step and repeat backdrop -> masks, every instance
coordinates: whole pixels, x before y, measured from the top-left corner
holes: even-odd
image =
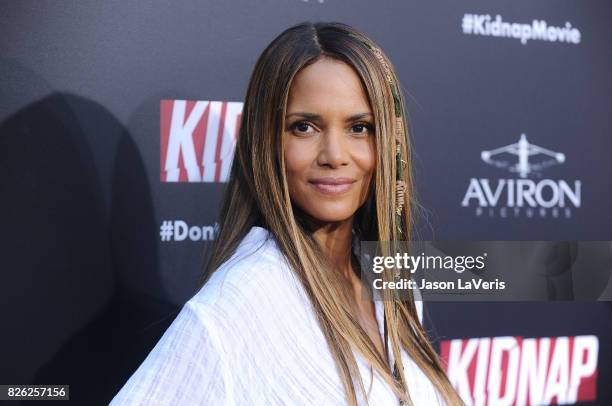
[[[417,228],[420,238],[432,240],[612,240],[612,5],[604,1],[583,2],[287,0],[217,2],[188,0],[180,2],[4,1],[0,13],[0,216],[2,220],[0,294],[3,327],[0,342],[0,384],[69,384],[73,403],[106,404],[143,360],[197,287],[204,252],[215,237],[219,207],[232,160],[246,87],[255,61],[265,46],[285,28],[302,21],[341,21],[365,32],[383,47],[398,71],[407,100],[419,203],[424,207]],[[583,289],[593,289],[592,281],[577,278],[573,285],[574,302],[425,302],[424,324],[448,366],[449,377],[468,405],[612,404],[612,301],[580,300]],[[597,261],[601,269],[612,269],[612,247],[608,244]],[[596,282],[604,293],[612,288],[605,278]]]

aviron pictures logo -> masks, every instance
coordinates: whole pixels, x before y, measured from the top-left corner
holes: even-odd
[[[597,390],[599,340],[595,334],[574,336],[542,337],[528,338],[508,336],[453,339],[440,341],[440,355],[446,365],[447,374],[451,383],[468,406],[502,405],[530,405],[571,404],[596,400]]]
[[[549,217],[557,218],[562,215],[569,219],[572,215],[572,207],[577,208],[581,207],[581,180],[574,180],[572,185],[567,181],[563,180],[543,179],[541,172],[548,167],[564,163],[566,158],[565,154],[551,150],[529,143],[525,134],[521,134],[520,138],[517,143],[494,149],[482,151],[481,156],[482,161],[495,167],[505,169],[519,178],[496,179],[496,186],[491,186],[494,182],[487,178],[471,178],[470,182],[461,204],[464,208],[475,204],[475,216],[504,217]]]
[[[227,181],[234,153],[234,149],[238,134],[243,102],[209,101],[161,100],[160,105],[160,181],[165,182],[223,182]]]

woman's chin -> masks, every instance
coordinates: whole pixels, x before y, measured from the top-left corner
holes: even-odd
[[[308,213],[312,218],[316,219],[321,222],[328,223],[332,223],[345,221],[351,218],[355,214],[355,210],[329,210],[325,211],[320,209],[315,212]]]

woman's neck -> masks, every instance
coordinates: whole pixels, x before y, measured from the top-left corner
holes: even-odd
[[[333,266],[346,277],[348,281],[352,280],[354,276],[352,254],[352,244],[353,236],[352,234],[353,220],[352,218],[346,221],[326,224],[314,229],[313,236],[325,254],[330,260]]]

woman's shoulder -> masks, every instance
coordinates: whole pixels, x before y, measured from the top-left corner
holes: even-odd
[[[300,285],[295,275],[286,261],[273,236],[266,228],[253,226],[239,244],[233,255],[216,270],[212,274],[210,278],[188,302],[192,305],[213,312],[220,312],[237,311],[250,306],[252,311],[265,310],[266,306],[278,306],[288,301],[295,299],[295,294],[300,292]]]
[[[232,257],[216,270],[207,282],[183,307],[174,321],[143,363],[113,400],[112,405],[180,404],[263,404],[263,400],[277,378],[272,360],[282,357],[276,365],[286,365],[286,355],[294,348],[296,332],[302,333],[308,324],[298,317],[307,312],[298,286],[269,232],[261,227],[253,227],[241,242]]]

